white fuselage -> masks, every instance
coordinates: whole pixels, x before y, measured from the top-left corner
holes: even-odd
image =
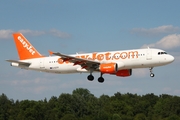
[[[120,51],[101,52],[82,54],[80,54],[70,55],[79,58],[87,59],[91,60],[98,61],[101,63],[117,63],[118,65],[118,70],[126,69],[145,68],[153,68],[153,67],[165,65],[170,63],[173,62],[174,58],[174,57],[168,54],[162,50],[158,49],[151,49],[147,48],[149,49],[139,49]],[[59,56],[48,56],[50,57],[34,58],[35,59],[19,60],[22,62],[26,62],[31,63],[29,67],[25,66],[11,63],[13,64],[11,65],[14,66],[26,69],[41,71],[46,72],[62,74],[67,73],[89,72],[89,71],[77,64],[78,65],[74,65],[74,63],[69,63],[71,62],[65,61],[63,62]]]

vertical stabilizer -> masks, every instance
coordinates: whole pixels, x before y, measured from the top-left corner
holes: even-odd
[[[21,33],[15,33],[13,34],[15,45],[16,43],[16,46],[20,61],[21,60],[30,59],[34,58],[38,58],[43,57],[31,44]]]

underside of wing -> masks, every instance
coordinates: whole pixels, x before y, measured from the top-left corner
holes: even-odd
[[[74,63],[74,65],[81,65],[82,69],[84,68],[88,70],[93,69],[94,70],[98,70],[100,63],[100,62],[92,60],[79,58],[73,56],[62,54],[58,52],[56,53],[52,53],[55,55],[60,56],[63,61],[64,62],[68,61],[72,63]]]

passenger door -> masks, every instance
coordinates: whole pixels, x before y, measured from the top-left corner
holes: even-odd
[[[146,54],[146,60],[151,60],[152,58],[152,53],[151,49],[147,49]]]

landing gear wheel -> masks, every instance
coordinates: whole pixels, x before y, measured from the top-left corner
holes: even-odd
[[[150,75],[150,77],[154,77],[155,76],[152,72]]]
[[[93,81],[94,80],[94,76],[92,75],[90,75],[86,78],[90,81]]]
[[[152,67],[148,70],[150,70],[150,77],[154,77],[155,76],[152,72],[153,67]]]
[[[98,80],[98,82],[103,83],[104,82],[104,78],[103,77],[99,77]]]

